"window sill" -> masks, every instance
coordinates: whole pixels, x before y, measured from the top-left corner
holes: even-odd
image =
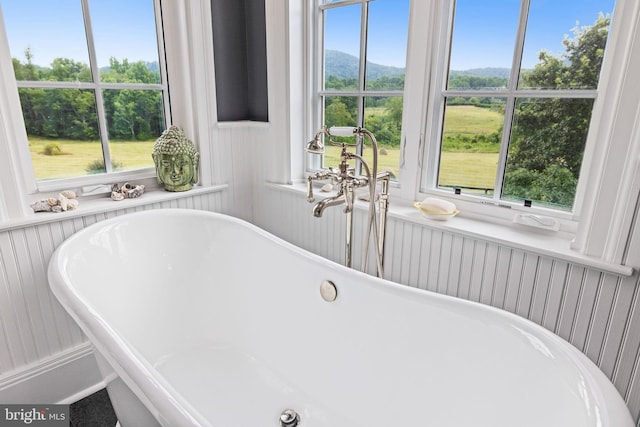
[[[18,219],[13,219],[6,221],[0,223],[0,231],[3,231],[76,218],[84,216],[131,208],[141,206],[199,195],[223,191],[229,186],[224,184],[222,185],[208,186],[204,187],[200,186],[194,186],[191,190],[180,192],[168,192],[161,188],[153,188],[147,191],[140,197],[132,199],[126,199],[119,201],[112,201],[108,194],[103,194],[99,196],[92,196],[78,197],[79,205],[76,210],[57,213],[45,212],[33,213],[26,217]],[[40,194],[39,199],[47,198]]]
[[[599,259],[582,255],[571,249],[571,239],[565,234],[536,229],[508,222],[492,222],[466,214],[463,212],[447,221],[430,220],[423,217],[418,210],[413,207],[413,201],[402,200],[391,196],[388,217],[434,229],[441,230],[477,239],[558,259],[622,276],[629,276],[633,275],[633,269],[628,266],[609,263]],[[273,188],[298,194],[302,197],[306,197],[306,183],[296,183],[291,185],[267,184]],[[356,209],[367,209],[367,205],[363,202],[356,202]]]

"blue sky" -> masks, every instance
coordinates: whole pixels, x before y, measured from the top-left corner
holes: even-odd
[[[457,70],[488,67],[511,67],[517,21],[521,0],[458,0],[455,35],[450,68]],[[537,61],[538,53],[541,49],[557,55],[563,51],[562,41],[566,35],[572,37],[572,29],[576,26],[592,25],[600,12],[611,13],[616,0],[531,0],[529,19],[523,62],[524,68],[531,68]],[[407,26],[408,22],[408,0],[375,0],[370,3],[369,48],[367,58],[370,62],[403,67],[405,63]],[[360,5],[327,10],[327,30],[325,34],[325,48],[343,51],[357,56],[359,47],[359,31]]]
[[[80,0],[0,0],[9,38],[12,56],[24,61],[24,49],[31,45],[34,63],[47,67],[55,57],[65,57],[88,63],[80,4]],[[485,67],[510,67],[516,26],[504,24],[517,18],[520,0],[459,0],[451,68],[457,70]],[[154,33],[153,0],[91,0],[90,4],[99,66],[106,66],[110,56],[120,59],[157,61],[157,49]],[[523,66],[530,69],[537,61],[537,53],[543,49],[557,54],[563,50],[561,41],[577,25],[591,25],[600,12],[612,12],[615,0],[532,0]],[[369,47],[368,60],[375,63],[404,67],[405,63],[409,0],[375,0],[370,3]],[[358,55],[360,6],[354,5],[327,11],[327,30],[325,36],[325,47]]]
[[[375,0],[370,3],[369,22],[369,50],[366,55],[369,62],[400,67],[405,67],[409,4],[409,0]],[[328,10],[325,34],[325,49],[339,50],[359,57],[360,23],[361,5],[352,5]]]
[[[43,66],[49,66],[54,58],[61,57],[70,58],[88,64],[88,56],[85,38],[80,0],[0,0],[0,4],[8,34],[12,56],[24,61],[24,51],[27,46],[31,47],[34,63]],[[158,60],[153,4],[153,0],[90,0],[90,7],[99,67],[107,65],[111,56],[120,60],[126,58],[132,61],[142,60],[150,62]]]

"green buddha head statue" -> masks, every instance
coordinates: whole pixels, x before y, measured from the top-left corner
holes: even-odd
[[[158,183],[163,184],[167,191],[172,191],[176,192],[189,190],[198,181],[198,171],[199,155],[194,144],[187,138],[182,130],[175,126],[171,126],[169,129],[165,130],[162,134],[156,141],[153,148],[152,155],[155,165]]]

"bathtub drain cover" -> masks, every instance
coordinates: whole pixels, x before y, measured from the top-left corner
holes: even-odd
[[[300,420],[299,416],[295,410],[290,409],[286,409],[281,413],[280,418],[280,427],[296,427]]]
[[[337,289],[334,283],[328,280],[324,280],[320,286],[320,292],[323,299],[328,302],[334,302],[337,297]]]

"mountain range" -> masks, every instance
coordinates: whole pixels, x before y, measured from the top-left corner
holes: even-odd
[[[341,79],[358,77],[359,63],[359,59],[355,56],[336,50],[325,50],[325,72],[326,76],[334,76]],[[383,76],[392,77],[400,76],[405,74],[405,68],[383,65],[374,63],[367,61],[367,79],[375,80]],[[458,74],[471,75],[483,77],[492,77],[509,78],[510,68],[488,67],[486,68],[477,68],[465,70],[453,70],[449,73],[453,75]]]
[[[333,76],[341,79],[358,78],[359,63],[359,59],[355,56],[336,50],[325,50],[325,72],[326,76]],[[367,62],[367,78],[375,80],[383,76],[392,77],[397,77],[405,74],[405,69],[403,68],[383,65]]]

